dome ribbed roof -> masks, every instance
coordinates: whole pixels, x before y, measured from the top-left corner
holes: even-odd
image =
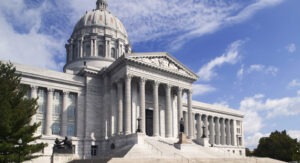
[[[87,12],[78,22],[75,27],[74,32],[81,29],[86,27],[97,26],[101,27],[110,28],[119,32],[127,37],[127,33],[122,22],[115,16],[108,11],[106,10],[101,10],[97,9],[99,10],[95,10]]]

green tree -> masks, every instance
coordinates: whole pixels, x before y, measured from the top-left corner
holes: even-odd
[[[244,149],[246,150],[246,156],[252,156],[252,153],[249,148]]]
[[[25,98],[25,96],[29,88],[30,87],[21,84],[21,75],[16,73],[15,67],[10,63],[2,63],[0,60],[0,162],[17,162],[19,159],[19,152],[21,161],[29,160],[40,156],[34,154],[44,149],[47,144],[41,143],[36,144],[30,143],[40,138],[42,136],[35,136],[34,134],[37,129],[41,124],[37,123],[30,125],[31,118],[36,112],[38,107],[37,104],[37,99],[33,99]],[[18,145],[17,147],[19,138],[23,140],[19,148]]]
[[[297,139],[293,139],[288,135],[287,134],[285,130],[281,132],[276,131],[271,133],[269,137],[264,137],[259,140],[259,144],[257,148],[253,151],[253,155],[255,156],[262,157],[268,157],[284,161],[291,161],[299,159],[299,142],[297,142]]]

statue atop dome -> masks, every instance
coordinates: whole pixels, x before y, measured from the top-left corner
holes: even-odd
[[[96,9],[99,10],[106,10],[106,9],[108,5],[106,0],[97,0],[96,5]]]

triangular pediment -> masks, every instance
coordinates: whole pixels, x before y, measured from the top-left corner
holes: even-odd
[[[172,72],[178,74],[197,80],[198,78],[198,76],[193,72],[169,54],[167,53],[132,53],[134,54],[127,55],[126,58],[134,61],[138,63],[139,63],[160,69],[161,69]]]

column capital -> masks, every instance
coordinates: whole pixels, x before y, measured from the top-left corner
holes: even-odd
[[[166,85],[166,89],[171,89],[172,85],[168,83],[166,83],[165,87]]]
[[[125,79],[130,80],[132,79],[133,75],[131,74],[126,74]]]
[[[32,90],[37,89],[38,89],[38,86],[34,85],[30,85],[30,87]]]
[[[50,93],[54,92],[54,89],[52,88],[47,88],[48,93]]]
[[[145,83],[147,80],[148,79],[144,77],[140,77],[140,82],[141,84],[145,84]]]
[[[158,80],[154,80],[153,82],[153,86],[156,87],[158,87],[160,83]]]
[[[192,89],[188,89],[188,92],[189,94],[193,94],[193,90]]]
[[[66,90],[61,91],[63,92],[63,95],[68,95],[70,92]]]
[[[178,91],[181,92],[183,91],[183,88],[178,86]]]

